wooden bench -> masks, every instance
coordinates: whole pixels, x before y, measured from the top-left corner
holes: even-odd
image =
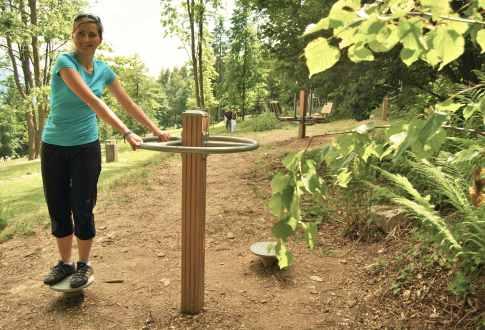
[[[327,120],[328,116],[332,113],[333,109],[333,102],[329,102],[325,103],[320,112],[313,113],[311,117],[314,122],[323,122]]]

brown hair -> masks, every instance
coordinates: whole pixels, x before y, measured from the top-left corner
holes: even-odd
[[[101,22],[101,20],[98,16],[90,14],[82,13],[83,14],[79,14],[74,18],[73,23],[73,33],[81,24],[88,23],[95,23],[97,26],[99,36],[102,38],[103,30],[103,26]]]

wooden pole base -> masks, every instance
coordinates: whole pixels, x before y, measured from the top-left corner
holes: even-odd
[[[191,314],[199,314],[204,304],[204,278],[205,256],[205,221],[206,199],[206,155],[196,154],[182,154],[182,161],[182,274],[182,298],[181,307],[182,313]],[[200,111],[187,111],[182,114],[183,127],[182,138],[182,146],[201,146],[207,133],[208,119],[207,113]]]

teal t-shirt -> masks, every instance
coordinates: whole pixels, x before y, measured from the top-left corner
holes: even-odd
[[[86,71],[84,67],[80,64],[72,53],[63,53],[57,59],[52,71],[50,103],[50,110],[42,136],[42,141],[51,144],[62,146],[74,146],[89,143],[97,140],[99,135],[96,114],[76,95],[71,90],[64,82],[59,73],[62,68],[71,68],[77,71],[85,82],[95,95],[101,97],[104,90],[105,86],[111,84],[115,78],[115,74],[107,64],[94,58],[93,63],[93,71],[91,74]]]

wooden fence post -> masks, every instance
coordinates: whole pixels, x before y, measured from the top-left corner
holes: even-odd
[[[388,120],[389,110],[389,98],[386,94],[386,96],[384,96],[382,104],[382,120],[386,121]]]
[[[118,159],[118,151],[116,143],[116,141],[111,140],[107,140],[105,143],[105,152],[106,162],[116,162]]]
[[[204,278],[205,256],[205,224],[206,202],[206,164],[207,154],[192,154],[182,154],[182,281],[182,296],[181,309],[184,314],[199,314],[204,304]],[[204,138],[207,134],[208,122],[208,116],[206,112],[194,110],[183,112],[182,117],[183,126],[182,137],[182,146],[202,146]]]
[[[303,89],[301,91],[300,89],[299,99],[300,115],[300,119],[298,137],[301,138],[305,138],[306,136],[306,118],[308,102],[307,101],[307,91]]]

